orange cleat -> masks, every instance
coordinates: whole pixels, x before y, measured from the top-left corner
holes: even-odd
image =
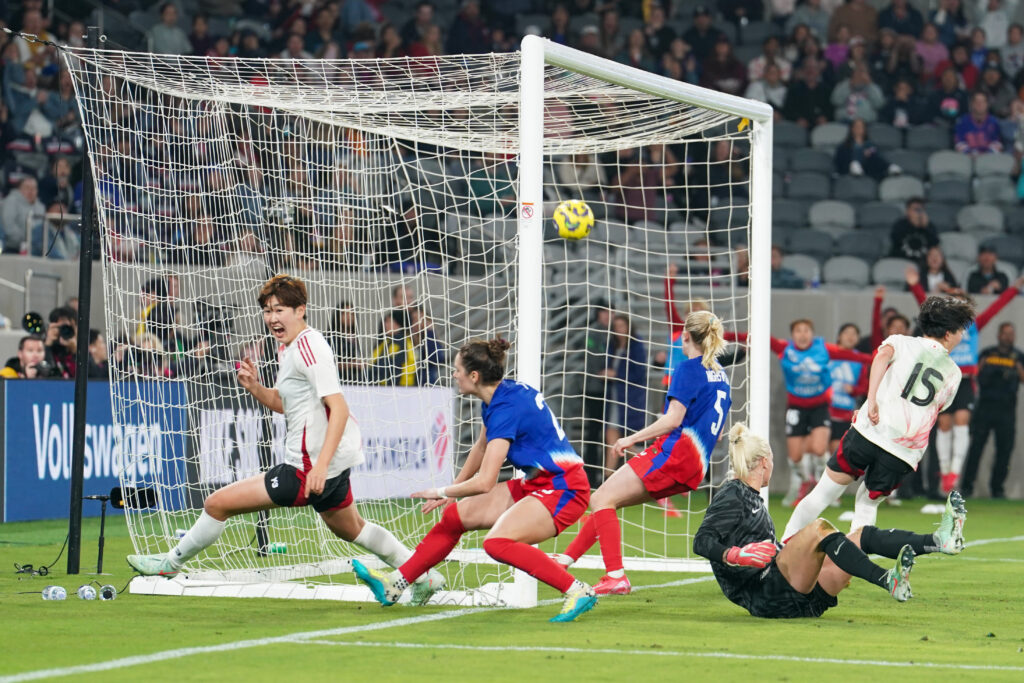
[[[599,595],[628,595],[631,591],[631,585],[628,579],[624,574],[622,577],[616,578],[605,574],[594,587],[594,592]]]

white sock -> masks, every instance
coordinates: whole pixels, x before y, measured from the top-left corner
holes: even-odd
[[[809,481],[813,479],[814,475],[815,460],[816,456],[810,453],[804,453],[799,464],[802,476],[804,481]]]
[[[621,578],[625,576],[624,568],[619,570],[607,571],[607,575],[613,578]]]
[[[396,569],[406,562],[412,555],[412,551],[398,541],[396,537],[388,530],[370,521],[366,521],[362,530],[353,542],[377,556],[388,565]],[[425,572],[417,581],[424,580],[428,577]]]
[[[782,536],[782,540],[787,540],[813,521],[835,500],[842,494],[847,486],[834,482],[827,474],[820,479],[815,487],[795,508]]]
[[[962,472],[968,451],[969,447],[969,427],[966,425],[954,425],[952,432],[952,455],[951,472],[958,475]]]
[[[825,475],[829,454],[827,452],[819,456],[815,456],[813,460],[814,464],[814,475],[816,480],[821,480]]]
[[[790,462],[790,493],[796,495],[797,492],[802,484],[803,478],[800,472],[800,467],[799,463]]]
[[[567,593],[577,591],[585,591],[589,589],[588,585],[578,579],[574,579],[573,583]]]
[[[409,583],[397,568],[388,575],[388,577],[393,586],[399,590],[403,590],[409,586]]]
[[[169,562],[175,569],[179,568],[200,552],[216,542],[223,531],[226,522],[215,519],[204,510],[199,518],[179,542],[176,547],[172,549],[168,555]]]
[[[560,564],[566,567],[569,567],[573,565],[575,561],[572,557],[566,554],[562,553],[555,553],[554,556],[555,561]]]
[[[885,500],[886,496],[882,496],[872,500],[869,495],[866,485],[862,482],[857,491],[854,513],[854,517],[851,523],[851,533],[864,526],[875,525],[877,518],[877,509],[881,502]]]
[[[939,462],[940,473],[944,475],[950,472],[952,457],[952,448],[953,430],[945,431],[941,430],[937,431],[935,442],[935,446]]]

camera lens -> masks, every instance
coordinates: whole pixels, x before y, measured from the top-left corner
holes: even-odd
[[[75,335],[75,330],[72,325],[64,324],[59,327],[59,337],[63,339],[72,339]]]

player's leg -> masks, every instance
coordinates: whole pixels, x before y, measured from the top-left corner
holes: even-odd
[[[830,423],[814,426],[807,438],[808,452],[803,456],[806,460],[810,455],[811,469],[810,481],[816,481],[821,478],[827,463],[828,443],[831,432]],[[806,489],[804,495],[810,491],[810,482],[804,485]],[[827,413],[822,410],[827,418]],[[807,468],[805,467],[805,478]]]
[[[949,477],[942,482],[943,493],[948,494],[956,486],[964,466],[969,446],[970,437],[969,426],[971,414],[971,409],[960,409],[953,414],[952,441],[952,456]]]
[[[614,444],[622,437],[622,432],[618,427],[609,425],[605,431],[605,454],[604,471],[606,477],[618,467],[619,456],[615,455],[613,448]],[[614,410],[618,410],[617,406]]]
[[[852,428],[846,432],[833,453],[824,474],[810,493],[801,500],[794,510],[781,538],[786,543],[815,519],[832,503],[840,497],[848,485],[863,474],[863,438]]]
[[[789,486],[782,502],[783,506],[791,506],[795,504],[799,496],[801,487],[804,481],[801,462],[803,459],[805,435],[791,435],[790,432],[800,425],[791,425],[787,416],[787,454],[789,462]],[[787,410],[787,415],[796,414],[799,421],[799,410],[791,408]]]
[[[142,574],[170,576],[177,574],[186,562],[217,541],[223,531],[227,519],[238,514],[270,509],[278,506],[270,499],[265,482],[265,475],[260,474],[229,485],[216,491],[205,500],[203,513],[169,553],[160,555],[129,555],[126,559],[131,566]]]
[[[953,450],[953,425],[954,421],[953,410],[938,414],[937,427],[934,444],[939,463],[940,479],[940,485],[944,487],[951,473]]]

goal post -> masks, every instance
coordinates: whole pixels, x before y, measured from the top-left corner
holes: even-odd
[[[767,433],[769,361],[771,156],[771,107],[648,73],[529,36],[518,53],[376,60],[282,60],[192,57],[64,48],[88,140],[101,233],[107,337],[112,341],[111,390],[123,486],[155,489],[157,506],[125,510],[133,546],[140,553],[166,552],[193,522],[210,492],[281,462],[284,426],[234,383],[234,365],[241,357],[255,358],[265,384],[274,382],[274,357],[254,297],[269,274],[284,271],[303,277],[311,296],[306,319],[335,347],[346,398],[361,426],[368,462],[351,473],[359,512],[414,547],[437,519],[420,513],[409,492],[450,482],[480,428],[478,402],[454,394],[449,367],[456,350],[469,338],[509,337],[514,378],[539,387],[598,482],[616,464],[604,459],[609,430],[650,422],[658,414],[673,351],[671,311],[706,305],[729,327],[748,331],[750,353],[730,360],[735,399],[728,421],[746,420],[756,432]],[[134,579],[131,590],[144,593],[367,600],[371,596],[349,573],[352,558],[373,562],[360,548],[334,538],[311,509],[277,509],[230,519],[219,542],[193,559],[179,579]],[[692,556],[692,534],[726,468],[721,445],[702,491],[678,501],[678,519],[651,505],[622,513],[627,569],[706,571],[708,564]],[[472,532],[442,567],[450,589],[434,598],[441,604],[536,605],[534,579],[495,563],[481,550],[483,533]],[[559,201],[584,198],[598,216],[591,236],[576,243],[556,237],[549,218]],[[624,318],[626,332],[597,325],[600,308]],[[544,548],[557,551],[576,534],[574,526]],[[600,557],[590,553],[579,565],[597,567]]]

